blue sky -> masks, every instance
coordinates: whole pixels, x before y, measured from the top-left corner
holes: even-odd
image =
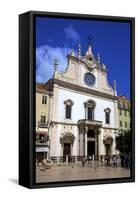
[[[111,86],[113,86],[113,80],[116,80],[117,84],[117,89],[118,95],[124,95],[130,98],[130,24],[123,22],[100,21],[90,20],[68,19],[58,18],[36,17],[36,82],[44,82],[51,78],[53,74],[53,67],[54,59],[57,57],[59,65],[59,71],[64,71],[67,65],[66,55],[70,52],[72,48],[77,52],[78,45],[80,42],[82,50],[82,55],[86,52],[88,45],[88,36],[92,37],[92,47],[95,58],[99,52],[101,56],[101,62],[105,64],[108,70],[108,80]]]

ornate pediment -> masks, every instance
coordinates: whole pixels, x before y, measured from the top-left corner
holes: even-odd
[[[103,138],[103,142],[106,146],[106,144],[112,145],[113,141],[114,140],[112,136],[107,136],[104,140]]]
[[[62,134],[61,133],[60,142],[62,144],[66,143],[73,144],[75,139],[74,133],[73,135],[71,132],[67,132]]]
[[[64,72],[58,72],[57,65],[57,60],[54,65],[54,70],[55,68],[53,79],[54,81],[57,80],[63,81],[67,83],[76,85],[77,86],[81,86],[85,88],[87,88],[91,90],[99,91],[103,93],[113,95],[113,96],[117,95],[115,90],[109,85],[107,77],[107,72],[106,67],[101,61],[100,55],[98,53],[97,57],[94,57],[94,56],[91,45],[89,45],[87,50],[85,54],[82,57],[80,46],[78,50],[78,56],[73,50],[70,55],[69,53],[67,56],[68,63],[66,68]],[[90,74],[94,77],[93,79],[95,80],[93,84],[88,84],[87,84],[85,80],[86,74]],[[91,77],[91,80],[89,78],[89,83],[92,79]]]

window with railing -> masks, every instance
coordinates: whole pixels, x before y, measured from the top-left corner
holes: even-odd
[[[38,126],[40,127],[44,127],[45,128],[47,126],[46,121],[46,114],[45,116],[44,114],[40,116],[40,121],[38,121]]]
[[[45,123],[46,121],[46,116],[45,115],[41,115],[41,123]]]
[[[36,134],[36,144],[46,144],[48,142],[49,138],[49,136],[44,134]]]

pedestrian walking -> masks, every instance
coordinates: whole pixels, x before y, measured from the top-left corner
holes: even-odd
[[[115,155],[113,157],[113,167],[115,168],[116,167],[117,169],[117,159]]]
[[[88,158],[88,165],[90,162],[90,157],[89,154],[87,160]]]
[[[106,156],[107,166],[111,166],[111,160],[110,162],[111,156],[109,155]]]
[[[85,167],[85,157],[83,155],[82,160],[82,167]]]
[[[97,167],[97,162],[98,161],[94,160],[94,168],[96,171]]]
[[[104,155],[101,155],[101,161],[103,167],[104,165]]]
[[[89,158],[90,160],[90,164],[92,160],[92,158],[91,154]]]
[[[120,155],[121,161],[121,167],[124,167],[125,163],[124,165],[125,159],[125,158],[124,154],[122,154]]]
[[[129,166],[129,160],[128,155],[125,155],[125,167],[128,168]]]

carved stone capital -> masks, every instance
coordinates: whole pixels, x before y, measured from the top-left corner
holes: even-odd
[[[99,136],[101,133],[101,129],[97,129],[99,130],[97,132]]]
[[[88,132],[88,127],[86,125],[85,130],[85,132]]]

